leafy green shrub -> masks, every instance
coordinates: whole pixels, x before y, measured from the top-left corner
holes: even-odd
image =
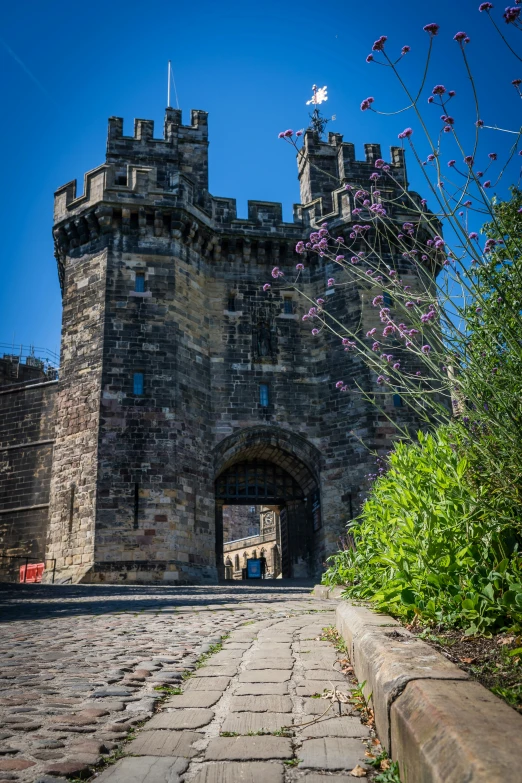
[[[350,528],[357,547],[339,553],[329,559],[330,566],[324,576],[325,584],[347,584],[346,596],[370,600],[376,608],[407,619],[417,615],[422,622],[436,622],[466,629],[466,634],[489,633],[501,627],[522,627],[522,565],[515,539],[505,522],[503,512],[497,516],[483,504],[486,490],[466,481],[467,464],[452,441],[452,430],[446,426],[429,435],[418,434],[418,444],[398,443],[389,458],[389,470],[375,482],[358,520]]]

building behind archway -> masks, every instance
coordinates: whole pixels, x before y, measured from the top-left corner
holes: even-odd
[[[301,495],[275,497],[287,511],[288,552],[298,561],[301,536],[308,537],[309,562],[316,575],[361,503],[374,462],[367,449],[389,448],[393,429],[385,416],[359,395],[338,393],[335,381],[355,379],[371,395],[376,384],[357,353],[345,353],[339,340],[326,331],[314,338],[301,318],[304,306],[291,290],[261,290],[275,265],[290,274],[299,260],[294,245],[324,221],[334,236],[348,236],[353,222],[353,197],[343,186],[348,182],[369,189],[375,160],[382,155],[378,144],[365,145],[365,161],[356,161],[353,145],[331,132],[326,142],[306,130],[299,170],[302,203],[294,207],[294,223],[282,221],[282,204],[249,200],[247,218],[238,218],[234,198],[212,196],[208,190],[208,114],[192,110],[190,125],[182,125],[180,110],[167,109],[163,138],[154,138],[152,120],[135,120],[134,135],[124,135],[122,119],[109,118],[106,162],[85,175],[83,194],[77,195],[75,180],[55,193],[54,235],[63,302],[61,369],[55,401],[55,423],[46,550],[46,562],[55,561],[57,578],[79,581],[214,582],[224,566],[219,514],[219,481],[224,474],[241,478],[239,465],[268,464],[290,476]],[[302,287],[309,298],[325,297],[330,312],[349,327],[378,325],[370,301],[378,290],[353,284],[337,289],[326,286],[335,269],[325,258],[313,257],[302,277]],[[411,412],[390,395],[383,400],[385,411],[413,429],[419,426]],[[389,262],[407,282],[415,283],[417,270],[390,245]],[[407,184],[403,150],[393,147],[390,164],[396,182]],[[392,218],[401,224],[409,216],[398,198]],[[275,499],[267,494],[256,497],[260,504]]]

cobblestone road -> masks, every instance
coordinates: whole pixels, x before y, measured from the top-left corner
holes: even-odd
[[[337,655],[331,643],[317,640],[323,627],[335,623],[332,603],[313,599],[308,585],[179,588],[114,586],[19,586],[0,589],[0,780],[59,782],[69,778],[90,778],[94,767],[111,756],[120,760],[93,773],[100,783],[270,783],[290,783],[306,776],[306,783],[323,783],[327,773],[341,783],[350,779],[353,768],[365,769],[365,741],[370,734],[349,706],[336,707],[318,720],[329,704],[315,695],[335,686],[349,694],[349,683],[335,664]],[[219,652],[212,651],[224,635],[228,635]],[[197,661],[204,653],[211,653],[200,666]]]

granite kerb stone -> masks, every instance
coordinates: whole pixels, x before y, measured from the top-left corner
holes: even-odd
[[[393,759],[400,763],[402,779],[457,782],[464,778],[447,776],[448,758],[480,756],[509,759],[514,766],[508,778],[504,772],[496,775],[493,765],[484,776],[478,763],[465,779],[471,783],[478,783],[522,779],[513,777],[516,766],[513,754],[513,737],[522,735],[522,718],[464,672],[427,644],[404,629],[391,617],[373,613],[366,607],[343,602],[337,606],[337,628],[349,646],[351,659],[357,680],[365,683],[363,690],[375,711],[376,729],[382,744]],[[502,711],[501,728],[491,736],[489,712]],[[436,753],[431,751],[434,737],[439,737]],[[474,715],[475,732],[469,732],[469,722]]]

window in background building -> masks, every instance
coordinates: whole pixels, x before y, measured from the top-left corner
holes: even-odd
[[[144,391],[144,372],[135,372],[133,376],[133,393],[136,395],[143,395]]]
[[[396,407],[401,407],[403,406],[403,402],[401,396],[398,394],[394,394],[393,397],[393,406]]]
[[[259,385],[259,401],[261,406],[266,407],[269,405],[269,388],[268,384],[263,383]]]
[[[144,292],[145,290],[145,277],[144,273],[136,273],[135,280],[135,291],[138,292]]]
[[[286,314],[293,314],[293,301],[291,297],[286,297],[284,298],[283,307],[283,312]]]

